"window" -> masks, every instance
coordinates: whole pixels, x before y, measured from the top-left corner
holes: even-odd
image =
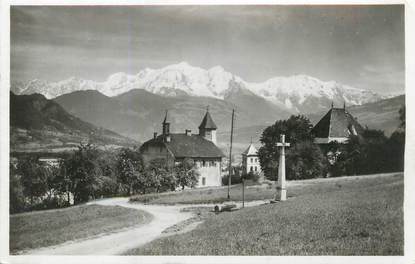
[[[257,166],[255,166],[255,172],[257,172]]]
[[[257,162],[257,158],[255,158],[255,162]]]
[[[202,167],[205,167],[206,166],[206,162],[204,161],[202,161]]]
[[[250,166],[250,171],[253,172],[253,166]]]
[[[202,185],[205,186],[206,184],[206,179],[204,176],[202,179]]]
[[[253,158],[251,158],[251,163],[253,163]]]

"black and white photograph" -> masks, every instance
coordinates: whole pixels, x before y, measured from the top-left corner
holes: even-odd
[[[408,147],[406,128],[408,95],[406,59],[406,9],[412,7],[405,3],[314,5],[264,4],[200,5],[196,2],[184,5],[154,4],[141,5],[131,2],[127,5],[42,5],[12,4],[8,5],[9,46],[9,70],[0,77],[9,84],[1,87],[7,103],[7,130],[1,130],[2,136],[7,136],[7,148],[2,144],[2,183],[7,182],[6,192],[1,194],[6,200],[7,239],[8,264],[13,258],[63,256],[69,261],[73,256],[201,256],[283,256],[400,256],[394,263],[408,263],[408,222],[405,217],[413,214],[407,185]]]

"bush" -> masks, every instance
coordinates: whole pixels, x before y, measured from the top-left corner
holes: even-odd
[[[286,170],[287,176],[285,177],[289,180],[293,180],[308,179],[322,177],[326,172],[327,161],[322,152],[318,146],[312,142],[308,141],[303,141],[293,145],[287,152],[286,159]]]
[[[23,193],[23,187],[20,180],[20,176],[16,174],[13,164],[10,167],[10,181],[9,185],[10,199],[10,212],[11,214],[20,212],[24,211],[26,207],[25,198],[24,194]]]
[[[337,157],[335,163],[329,166],[329,171],[331,176],[351,175],[358,175],[389,172],[398,171],[403,171],[404,167],[405,131],[395,131],[389,139],[384,135],[383,131],[377,130],[366,129],[361,136],[351,136],[348,140],[347,144],[339,144],[336,152],[340,153]]]
[[[231,183],[232,185],[242,183],[242,177],[237,174],[233,174],[235,175],[232,175],[231,179]],[[228,175],[224,175],[222,178],[222,185],[226,186],[228,185],[228,181],[229,177]]]
[[[253,182],[258,182],[258,181],[260,177],[259,173],[250,171],[249,173],[245,173],[241,176],[246,180],[251,180]]]

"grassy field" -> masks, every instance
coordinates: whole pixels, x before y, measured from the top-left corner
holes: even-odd
[[[21,250],[37,248],[59,244],[67,241],[89,237],[118,230],[124,228],[131,227],[151,221],[152,216],[146,212],[117,206],[83,205],[70,208],[19,214],[10,216],[10,250],[11,254]]]
[[[227,187],[209,188],[188,189],[176,192],[156,193],[141,195],[137,195],[130,198],[130,201],[152,204],[166,204],[170,205],[179,204],[190,204],[219,203],[227,201]],[[380,174],[376,175],[369,175],[353,177],[325,178],[287,182],[287,188],[289,188],[288,197],[293,197],[310,193],[314,193],[323,190],[335,190],[342,184],[353,184],[353,182],[359,179],[366,180],[372,180],[373,177],[387,177],[392,174]],[[249,186],[245,186],[245,200],[247,201],[271,199],[275,196],[275,186],[266,185],[262,186],[254,185]],[[232,185],[230,189],[230,201],[242,201],[242,184]]]
[[[227,187],[214,187],[212,188],[208,188],[188,189],[176,192],[154,193],[134,196],[130,198],[130,201],[152,204],[165,204],[169,205],[180,204],[190,204],[213,203],[218,203],[227,201]],[[247,201],[252,200],[267,199],[272,197],[276,190],[270,186],[269,187],[255,186],[246,186],[245,193],[245,198]],[[231,186],[230,192],[231,200],[238,201],[242,200],[241,192],[242,194],[241,184]]]
[[[252,207],[236,211],[212,215],[195,229],[187,233],[158,239],[142,247],[125,253],[127,255],[403,255],[403,173],[383,176],[351,177],[347,178],[305,181],[298,183],[291,183],[288,190],[291,197],[285,202]],[[266,197],[259,194],[255,197]]]

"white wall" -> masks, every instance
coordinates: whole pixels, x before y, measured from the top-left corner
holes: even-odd
[[[209,161],[205,160],[205,166],[202,166],[202,162],[197,160],[196,165],[197,163],[197,169],[200,173],[198,186],[196,187],[217,186],[222,186],[221,163],[219,160],[215,161]],[[211,166],[207,165],[211,162],[214,162],[215,166]],[[205,178],[205,185],[203,185],[203,178]]]
[[[253,167],[253,172],[256,173],[261,173],[261,168],[258,156],[249,156],[245,158],[243,159],[245,159],[243,163],[243,164],[245,168],[245,173],[249,173],[250,172],[250,168]],[[257,167],[257,171],[255,171],[255,166]],[[251,159],[253,160],[251,163]]]

